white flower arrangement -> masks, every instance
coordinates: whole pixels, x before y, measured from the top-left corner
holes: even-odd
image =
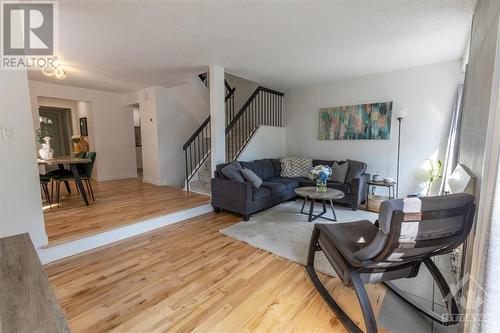
[[[331,175],[332,171],[331,167],[323,165],[318,165],[314,167],[310,170],[310,175],[312,179],[318,179],[322,181],[326,182]]]

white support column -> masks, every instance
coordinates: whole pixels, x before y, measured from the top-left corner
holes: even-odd
[[[224,163],[225,161],[225,124],[224,79],[224,68],[210,64],[209,69],[209,80],[210,98],[211,148],[211,172],[213,176],[217,164]]]

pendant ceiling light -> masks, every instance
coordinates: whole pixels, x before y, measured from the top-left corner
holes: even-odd
[[[56,57],[55,57],[53,61],[48,64],[47,66],[43,67],[42,71],[44,75],[51,77],[55,76],[58,79],[65,79],[67,76],[67,72],[64,68],[62,64],[58,61]]]

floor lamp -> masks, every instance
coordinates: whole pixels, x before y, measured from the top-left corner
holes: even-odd
[[[399,183],[400,163],[400,158],[401,138],[401,127],[403,118],[404,117],[400,116],[398,118],[397,116],[398,124],[398,146],[397,151],[398,149],[397,156],[397,166],[396,185],[396,198],[400,197],[399,196]]]

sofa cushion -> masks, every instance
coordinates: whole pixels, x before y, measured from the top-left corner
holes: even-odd
[[[352,179],[361,176],[365,171],[367,167],[367,164],[363,162],[348,159],[347,161],[349,166],[345,181],[347,183],[351,183]]]
[[[278,177],[274,177],[267,180],[267,181],[275,183],[280,183],[285,185],[286,186],[286,190],[289,191],[293,190],[298,187],[299,187],[299,181],[293,178]]]
[[[339,165],[336,161],[332,166],[332,175],[330,176],[330,180],[336,182],[345,183],[349,165],[348,163],[344,163]]]
[[[226,177],[231,180],[240,182],[244,182],[245,181],[241,173],[242,168],[241,167],[240,163],[237,162],[239,161],[234,161],[221,169],[221,173]]]
[[[281,183],[265,181],[265,182],[262,183],[262,187],[266,188],[270,190],[272,194],[276,194],[281,193],[286,191],[286,185]]]
[[[311,179],[307,177],[294,177],[294,179],[298,181],[300,187],[312,186],[316,186],[316,181]]]
[[[274,169],[273,164],[272,164],[270,159],[260,159],[262,160],[257,160],[250,162],[240,162],[243,168],[246,168],[251,170],[263,180],[274,177]]]
[[[281,172],[280,177],[307,177],[312,169],[312,159],[308,158],[287,157],[280,159],[281,165]]]
[[[252,188],[252,198],[254,201],[257,200],[262,199],[271,195],[271,190],[268,189],[263,187],[259,187],[261,188]]]
[[[271,162],[274,168],[274,176],[276,177],[280,177],[281,173],[281,163],[279,159],[270,159]]]
[[[350,192],[350,185],[348,184],[337,182],[328,182],[327,185],[328,188],[332,188],[343,192],[345,194],[349,194]]]
[[[263,183],[262,179],[251,170],[246,168],[240,171],[244,179],[249,182],[251,183],[252,187],[257,188],[259,188],[262,184]]]

